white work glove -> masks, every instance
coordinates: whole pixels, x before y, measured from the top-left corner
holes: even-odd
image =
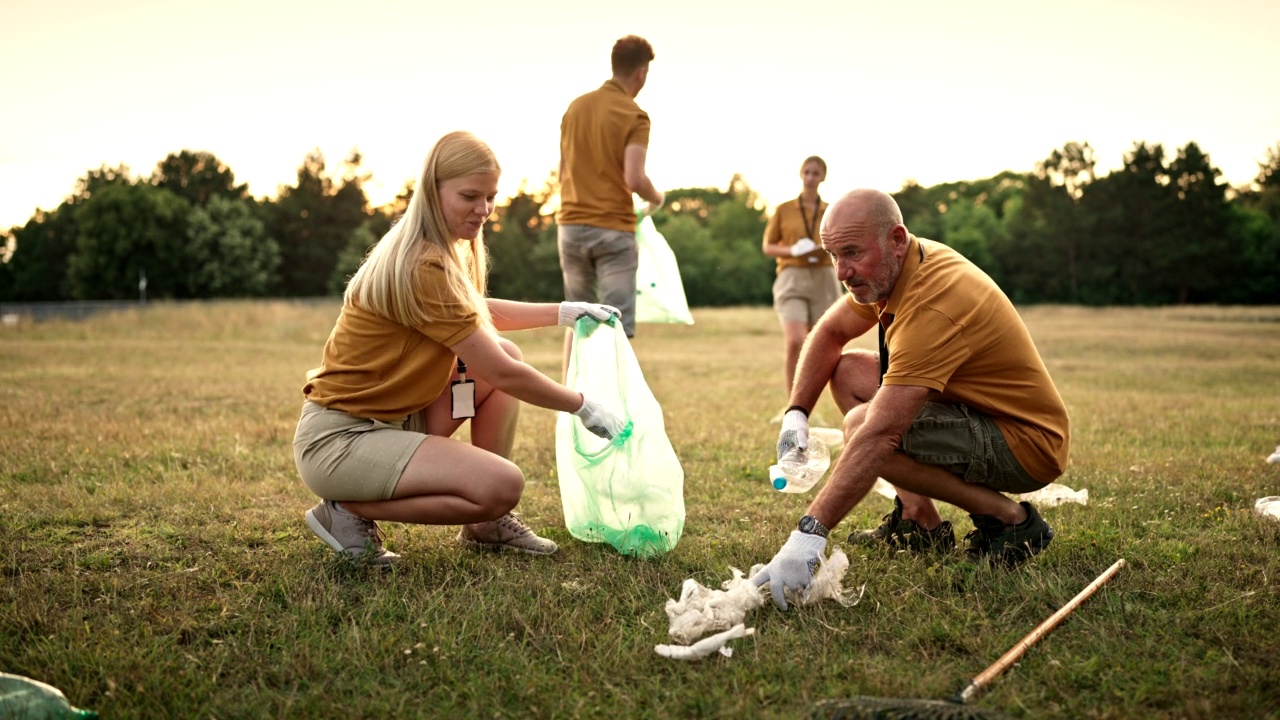
[[[603,406],[589,399],[583,394],[583,403],[581,408],[572,414],[578,417],[586,429],[601,438],[611,440],[619,435],[624,426],[624,422]]]
[[[790,246],[791,256],[796,257],[801,256],[809,253],[818,248],[816,244],[811,238],[802,238]]]
[[[803,411],[796,409],[791,409],[784,415],[777,445],[777,456],[780,460],[784,454],[793,448],[798,448],[802,452],[807,450],[809,430],[808,418]]]
[[[773,602],[782,611],[788,610],[786,591],[802,592],[811,585],[814,571],[819,565],[824,555],[827,539],[819,535],[804,533],[798,530],[794,530],[787,541],[770,562],[750,579],[757,588],[769,582]]]
[[[591,303],[566,301],[560,303],[558,313],[558,325],[564,327],[573,327],[577,320],[588,315],[602,323],[607,323],[610,317],[620,317],[620,312],[617,308],[607,305]]]
[[[648,202],[642,212],[643,216],[651,216],[663,206],[665,202],[665,194],[660,192],[659,193],[659,200],[656,202]]]

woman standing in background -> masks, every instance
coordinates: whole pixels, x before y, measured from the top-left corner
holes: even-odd
[[[802,190],[798,198],[778,205],[765,230],[762,247],[764,254],[776,258],[776,277],[773,287],[774,308],[779,318],[784,336],[785,362],[784,369],[786,397],[790,396],[799,355],[807,334],[821,316],[843,293],[831,259],[820,247],[819,230],[827,205],[819,196],[818,187],[825,179],[827,168],[825,161],[816,155],[805,159],[801,167]],[[781,415],[773,421],[780,421]]]

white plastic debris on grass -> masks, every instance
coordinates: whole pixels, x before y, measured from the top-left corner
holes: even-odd
[[[1073,490],[1072,488],[1056,483],[1051,483],[1045,487],[1030,493],[1021,494],[1019,498],[1040,506],[1049,507],[1065,503],[1075,503],[1087,505],[1089,496],[1088,489]]]
[[[730,640],[755,634],[755,628],[746,628],[744,623],[739,623],[728,630],[709,636],[690,645],[655,645],[655,651],[661,656],[684,661],[697,660],[717,652],[727,657],[732,657],[733,650],[725,644]]]
[[[896,497],[896,491],[894,487],[882,478],[877,478],[871,489],[871,491],[891,500]]]
[[[1256,513],[1262,517],[1273,520],[1280,520],[1280,496],[1269,496],[1256,500],[1254,508]]]
[[[1089,496],[1088,489],[1075,490],[1067,486],[1056,483],[1052,483],[1034,492],[1018,495],[1018,499],[1028,501],[1043,507],[1049,507],[1065,503],[1075,503],[1087,505]],[[877,479],[870,490],[889,499],[896,497],[896,492],[893,486],[882,478]]]
[[[1275,451],[1266,459],[1269,464],[1280,464],[1280,445],[1278,445]]]
[[[757,563],[748,575],[736,568],[730,568],[733,578],[722,583],[723,590],[713,590],[690,578],[685,580],[678,600],[668,599],[665,610],[670,620],[669,635],[681,645],[657,645],[654,650],[665,657],[685,660],[700,659],[722,648],[729,640],[753,634],[754,628],[746,628],[744,623],[747,613],[760,607],[769,600],[769,586],[757,587],[749,580],[765,566]],[[849,564],[848,556],[838,547],[820,565],[809,588],[801,593],[789,594],[788,601],[803,606],[829,599],[847,606],[855,605],[861,598],[866,584],[856,590],[856,598],[842,586]],[[742,634],[733,634],[738,626],[745,628]],[[715,633],[699,641],[707,633]]]
[[[836,455],[842,449],[844,442],[844,435],[842,430],[838,428],[814,427],[809,427],[809,437],[817,438],[827,445],[832,456]]]

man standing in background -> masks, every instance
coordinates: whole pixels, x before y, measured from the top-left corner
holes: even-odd
[[[651,123],[634,99],[646,83],[650,61],[655,58],[652,46],[641,37],[629,35],[616,41],[611,52],[612,77],[599,88],[577,98],[568,106],[561,123],[560,204],[557,214],[559,252],[566,300],[599,302],[619,309],[626,337],[634,337],[638,255],[633,192],[649,203],[646,213],[658,210],[665,198],[654,186],[644,171]],[[567,331],[564,357],[567,370],[572,335]]]

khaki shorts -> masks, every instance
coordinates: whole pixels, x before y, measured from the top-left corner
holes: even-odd
[[[329,409],[307,399],[303,405],[294,440],[295,461],[302,480],[313,493],[326,500],[345,501],[375,501],[390,499],[408,462],[426,437],[424,412],[419,412],[393,423],[356,417],[339,410]]]
[[[804,323],[810,327],[814,326],[826,310],[843,295],[843,289],[837,278],[834,267],[827,265],[783,267],[778,273],[773,286],[774,308],[782,322],[795,322]]]
[[[980,484],[1001,492],[1014,493],[1032,492],[1045,486],[1026,472],[1014,456],[1003,435],[990,417],[964,405],[926,403],[903,436],[900,451],[920,462],[943,467],[970,483]]]

